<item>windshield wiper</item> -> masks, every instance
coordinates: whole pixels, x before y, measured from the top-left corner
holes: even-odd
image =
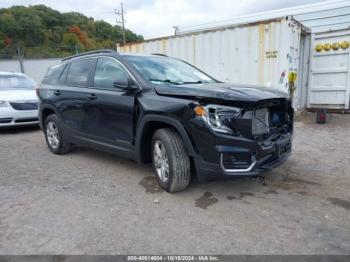
[[[149,81],[160,82],[169,83],[177,85],[183,84],[184,83],[174,81],[167,79],[163,80],[159,79],[149,79]]]
[[[192,81],[187,82],[183,82],[183,84],[199,84],[206,83],[208,82],[204,82],[200,80],[196,81],[194,81],[190,82]]]

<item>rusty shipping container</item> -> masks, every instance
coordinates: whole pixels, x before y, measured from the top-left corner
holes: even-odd
[[[185,27],[178,27],[176,36],[165,37],[119,47],[120,51],[124,52],[147,53],[160,53],[179,58],[189,62],[204,70],[218,79],[224,81],[247,84],[269,86],[288,93],[292,96],[295,109],[314,108],[327,108],[350,112],[350,0],[334,0],[312,4],[264,12],[233,18],[229,20]]]
[[[128,44],[123,46],[118,46],[118,50],[122,52],[141,53],[147,54],[158,53],[185,60],[203,70],[219,80],[227,82],[268,86],[280,89],[285,92],[293,92],[297,84],[297,75],[299,63],[299,50],[302,33],[304,29],[301,24],[289,17],[282,18],[250,24],[240,25],[224,28],[217,30],[210,30],[167,37],[148,40],[141,43]],[[300,107],[296,98],[295,106]]]

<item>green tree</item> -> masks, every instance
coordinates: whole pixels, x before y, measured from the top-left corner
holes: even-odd
[[[7,36],[14,38],[16,37],[19,32],[18,29],[19,29],[18,24],[14,16],[9,12],[4,12],[2,15],[0,12],[0,32],[1,32]]]
[[[45,35],[44,26],[42,25],[40,17],[34,13],[29,12],[23,14],[18,21],[19,27],[19,32],[21,33],[21,37],[20,38],[25,41],[26,46],[36,46],[44,43],[45,37]]]
[[[6,48],[4,47],[6,46],[5,41],[6,35],[4,33],[0,32],[0,49]]]
[[[104,21],[96,21],[95,24],[95,35],[97,40],[100,41],[106,40],[109,39],[114,36],[113,34],[114,29],[112,25]]]
[[[92,18],[76,12],[61,13],[44,5],[34,5],[29,7],[21,6],[15,6],[0,9],[0,55],[5,53],[14,48],[21,47],[27,57],[38,57],[42,56],[49,57],[66,56],[76,51],[76,47],[81,51],[99,48],[114,48],[117,42],[121,43],[123,40],[122,30],[120,26],[114,26],[104,21],[98,20],[96,21]],[[129,30],[126,30],[126,42],[142,41],[143,37]]]
[[[81,44],[77,35],[73,33],[65,33],[63,36],[63,45],[67,48],[72,49],[70,50],[75,51],[78,47],[78,50],[82,50],[83,49],[83,45]]]

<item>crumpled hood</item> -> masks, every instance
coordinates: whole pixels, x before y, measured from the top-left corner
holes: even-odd
[[[38,99],[35,90],[23,90],[19,89],[13,90],[6,89],[4,90],[0,90],[0,101],[5,101],[9,102],[14,101],[37,101]]]
[[[177,96],[185,96],[203,98],[211,98],[234,101],[251,102],[257,102],[262,100],[280,98],[288,98],[288,94],[274,89],[256,86],[251,86],[238,84],[218,83],[206,83],[204,84],[197,84],[175,85],[164,85],[155,87],[156,92],[160,95]]]

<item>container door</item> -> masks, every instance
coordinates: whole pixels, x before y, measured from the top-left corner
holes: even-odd
[[[305,32],[302,32],[300,38],[299,64],[297,81],[296,100],[296,108],[301,110],[306,108],[307,106],[307,98],[309,70],[310,52],[310,47],[311,35]]]
[[[349,91],[349,54],[350,30],[345,30],[341,31],[315,34],[312,35],[311,52],[311,63],[309,76],[310,80],[307,103],[308,108],[318,108],[341,109],[349,109],[350,92]]]

